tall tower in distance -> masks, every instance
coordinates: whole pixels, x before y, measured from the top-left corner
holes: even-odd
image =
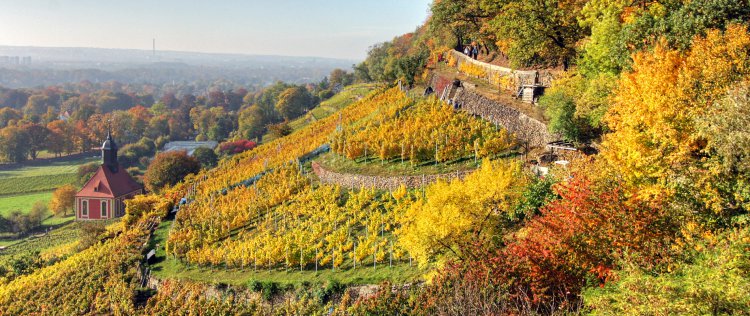
[[[155,56],[155,38],[153,38],[152,41],[152,52],[154,58]]]

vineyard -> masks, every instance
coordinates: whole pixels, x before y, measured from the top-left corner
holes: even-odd
[[[397,89],[376,92],[342,110],[339,114],[313,123],[294,133],[222,162],[218,168],[197,176],[177,189],[191,197],[191,202],[181,208],[170,231],[166,246],[166,254],[189,265],[247,270],[278,269],[302,271],[324,269],[352,269],[363,266],[411,264],[412,258],[399,246],[394,233],[400,226],[400,218],[416,198],[415,193],[400,189],[395,192],[347,191],[333,185],[318,184],[297,159],[328,141],[334,150],[353,158],[369,155],[369,149],[382,160],[405,158],[411,161],[435,161],[444,162],[472,157],[479,158],[492,157],[513,147],[511,137],[506,131],[457,111],[435,99],[410,98]],[[409,148],[409,153],[399,152],[396,148]]]
[[[54,263],[65,258],[75,252],[79,237],[79,226],[75,223],[71,223],[41,236],[32,236],[22,240],[5,249],[0,252],[0,283],[5,283],[21,275],[27,274],[31,273],[37,269]]]
[[[189,220],[176,223],[170,238],[170,252],[179,257],[184,257],[190,262],[200,265],[220,265],[230,268],[268,268],[279,267],[302,270],[327,267],[336,269],[383,263],[390,264],[408,259],[403,252],[393,245],[392,232],[397,226],[397,218],[403,211],[399,206],[408,205],[408,201],[403,198],[406,192],[388,193],[381,194],[367,190],[343,192],[340,188],[331,185],[311,186],[304,176],[294,167],[284,167],[261,179],[254,188],[245,190],[241,195],[231,194],[217,198],[214,202],[215,207],[224,208],[231,205],[242,212],[223,214],[235,218],[226,229],[213,229],[205,230],[183,229],[196,225]],[[191,248],[190,245],[202,245],[198,248]],[[214,220],[223,221],[214,215]]]
[[[90,314],[134,314],[133,294],[138,286],[138,264],[142,257],[142,245],[148,240],[150,227],[159,221],[160,216],[147,214],[139,219],[130,227],[101,243],[95,245],[56,264],[42,269],[30,275],[20,277],[0,288],[0,310],[9,315],[48,314],[73,315]]]
[[[377,90],[360,100],[343,109],[338,114],[314,122],[294,133],[285,137],[263,144],[252,150],[221,161],[218,167],[200,174],[195,179],[206,178],[195,190],[196,201],[210,199],[212,194],[229,186],[251,178],[262,172],[296,160],[299,157],[312,151],[327,141],[328,137],[338,126],[342,126],[356,122],[391,104],[406,104],[409,100],[404,93],[395,89]],[[187,187],[193,184],[189,181],[183,187],[186,193]]]
[[[454,111],[450,106],[435,98],[417,100],[407,107],[395,105],[388,110],[379,112],[362,126],[358,124],[345,127],[336,131],[330,139],[333,151],[350,159],[376,157],[381,160],[399,159],[417,163],[428,161],[446,162],[468,157],[482,158],[491,157],[509,150],[513,145],[512,138],[505,129],[500,129],[487,122],[476,119],[465,113]]]
[[[172,200],[187,196],[189,202],[182,205],[174,220],[158,224],[165,213],[149,213],[151,209],[164,210],[167,204],[161,196],[143,196],[128,202],[128,213],[119,225],[112,226],[91,248],[75,253],[75,241],[47,245],[40,258],[67,258],[50,266],[44,266],[9,280],[0,292],[0,307],[12,313],[56,313],[69,314],[142,312],[135,303],[144,284],[138,269],[147,245],[159,248],[156,253],[167,262],[155,265],[170,271],[153,271],[161,278],[191,279],[203,282],[225,280],[232,284],[246,286],[256,280],[306,286],[310,280],[321,283],[323,277],[345,284],[373,283],[385,280],[411,281],[420,276],[427,261],[421,235],[424,231],[412,219],[415,213],[435,213],[426,202],[441,192],[458,192],[466,184],[476,185],[490,177],[502,177],[506,184],[520,184],[517,168],[504,168],[489,160],[513,146],[510,135],[495,126],[460,113],[434,99],[410,98],[397,89],[377,91],[341,110],[338,114],[313,122],[290,135],[262,145],[248,152],[223,160],[218,167],[192,176],[164,193]],[[336,150],[360,147],[366,156],[371,146],[381,161],[405,159],[416,162],[435,161],[444,164],[452,160],[485,159],[476,175],[452,182],[449,190],[442,181],[420,190],[408,190],[403,187],[392,191],[348,190],[335,185],[319,183],[300,158],[314,159],[327,142]],[[166,281],[155,296],[140,299],[151,312],[165,314],[188,307],[233,311],[246,310],[269,311],[274,309],[255,296],[239,297],[241,304],[207,298],[208,287],[186,281]],[[321,299],[298,297],[287,301],[291,310],[321,309]],[[381,150],[409,144],[410,155]],[[503,188],[477,189],[482,194],[498,197]],[[177,296],[187,304],[179,308],[171,302]],[[15,298],[40,303],[19,305]],[[49,301],[69,302],[58,306],[42,303]],[[149,231],[157,228],[157,236],[149,239]],[[495,203],[481,198],[478,203]],[[352,162],[362,157],[350,156]],[[384,137],[391,132],[395,138]],[[438,151],[427,154],[432,147]]]

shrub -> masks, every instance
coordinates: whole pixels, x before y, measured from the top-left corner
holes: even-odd
[[[249,140],[242,139],[242,140],[227,142],[222,143],[219,147],[219,152],[223,155],[228,155],[237,154],[254,148],[258,145],[254,142]]]

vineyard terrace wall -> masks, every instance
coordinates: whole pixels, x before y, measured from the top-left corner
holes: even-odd
[[[459,171],[443,174],[404,176],[377,176],[339,173],[328,170],[316,162],[312,162],[312,167],[314,172],[323,184],[336,184],[349,189],[372,188],[383,190],[394,190],[398,188],[403,184],[406,188],[418,188],[435,182],[439,179],[450,181],[457,178],[462,179],[474,170],[463,171]]]
[[[549,132],[546,124],[523,113],[511,106],[495,100],[489,99],[473,89],[469,88],[465,86],[457,88],[454,95],[453,102],[460,105],[460,109],[470,114],[479,116],[486,120],[504,127],[509,132],[515,134],[518,139],[528,143],[530,147],[544,147],[547,143],[558,140],[558,136],[554,135]]]

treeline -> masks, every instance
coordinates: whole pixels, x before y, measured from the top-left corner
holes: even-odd
[[[99,86],[99,91],[83,82],[71,91],[58,86],[34,90],[22,89],[0,89],[0,156],[4,161],[21,162],[30,159],[36,159],[42,150],[58,156],[87,151],[96,146],[105,136],[109,127],[120,144],[134,144],[123,147],[123,162],[130,165],[171,140],[208,140],[223,141],[229,139],[258,138],[268,131],[270,125],[283,123],[301,116],[342,87],[353,82],[353,75],[338,68],[320,82],[314,84],[296,85],[278,82],[266,88],[253,91],[238,87],[226,91],[215,89],[202,94],[164,92],[157,100],[147,87],[133,89],[114,83]],[[275,128],[284,130],[283,125]]]

